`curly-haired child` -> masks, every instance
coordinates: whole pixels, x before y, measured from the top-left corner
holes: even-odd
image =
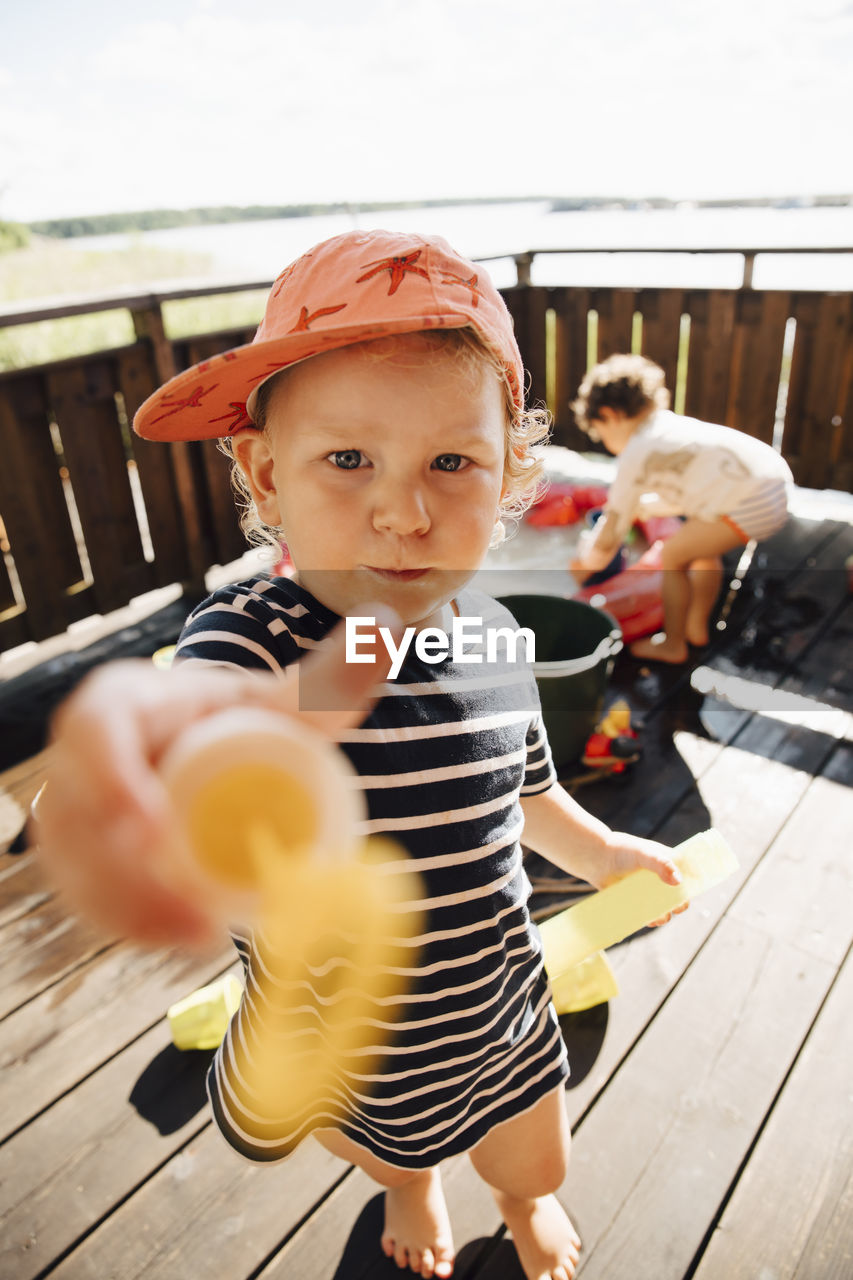
[[[642,866],[677,884],[679,875],[663,845],[606,828],[557,785],[531,673],[520,661],[486,674],[470,651],[428,657],[425,645],[409,651],[396,679],[372,691],[365,666],[343,665],[340,618],[385,608],[419,634],[451,631],[458,616],[512,625],[508,612],[466,586],[503,524],[535,489],[540,468],[532,446],[543,434],[542,417],[523,408],[521,363],[507,308],[484,273],[436,238],[356,231],[316,246],[277,278],[256,341],[180,374],[145,403],[134,422],[141,435],[168,440],[226,437],[256,524],[286,540],[296,577],[258,577],[216,591],[188,620],[170,673],[130,665],[102,672],[75,694],[59,719],[54,768],[39,818],[42,848],[81,903],[115,926],[144,938],[188,935],[202,926],[198,903],[181,903],[148,873],[168,833],[168,808],[156,762],[182,727],[224,705],[263,702],[311,720],[311,698],[292,695],[298,668],[303,689],[337,686],[342,702],[376,697],[368,715],[318,713],[313,722],[337,740],[362,779],[370,833],[393,833],[421,876],[423,925],[413,941],[410,990],[375,1012],[375,1036],[394,1038],[384,1061],[367,1075],[358,1055],[342,1065],[337,1082],[301,1116],[259,1115],[240,1075],[241,1058],[264,1033],[262,963],[251,930],[236,939],[247,970],[247,993],[210,1071],[213,1117],[230,1143],[252,1160],[284,1159],[309,1135],[387,1188],[382,1250],[421,1277],[451,1275],[454,1255],[439,1162],[464,1151],[493,1192],[529,1280],[573,1275],[580,1241],[555,1194],[566,1172],[570,1140],[563,1097],[568,1063],[527,904],[529,890],[518,839],[597,887]]]
[[[722,554],[745,543],[769,537],[785,525],[792,474],[783,458],[769,445],[741,431],[671,413],[663,369],[640,355],[617,354],[594,366],[585,377],[572,406],[578,425],[620,459],[602,515],[592,530],[582,536],[577,556],[568,567],[581,580],[605,566],[614,555],[633,521],[644,513],[685,516],[683,527],[662,546],[664,633],[635,641],[630,647],[635,657],[679,664],[688,660],[689,645],[705,646],[709,639],[709,621],[722,581]]]

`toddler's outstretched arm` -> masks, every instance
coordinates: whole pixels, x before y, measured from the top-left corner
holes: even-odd
[[[165,847],[170,819],[168,797],[156,767],[168,747],[194,721],[232,706],[264,707],[298,717],[332,739],[345,728],[360,722],[367,712],[373,687],[387,676],[388,659],[383,645],[376,644],[377,664],[346,664],[343,624],[320,651],[278,677],[223,668],[190,667],[162,673],[146,662],[111,663],[87,678],[59,710],[53,726],[53,749],[47,785],[38,803],[34,834],[41,856],[74,907],[111,931],[147,944],[179,943],[197,945],[210,941],[217,926],[198,905],[168,890],[154,871],[159,848]],[[397,628],[398,619],[381,606],[369,607],[378,624]],[[299,710],[301,706],[322,705],[334,710]]]
[[[679,884],[681,877],[672,859],[672,850],[656,841],[612,830],[581,807],[559,784],[555,783],[548,791],[522,800],[525,823],[522,839],[524,844],[564,870],[600,888],[637,869],[651,870],[667,884]]]

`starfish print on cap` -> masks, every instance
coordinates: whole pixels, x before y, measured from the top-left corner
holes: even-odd
[[[471,305],[475,308],[478,304],[479,298],[483,296],[482,290],[478,287],[478,275],[476,272],[467,278],[452,273],[448,273],[442,277],[442,284],[455,284],[467,287],[471,292]]]
[[[201,399],[217,388],[218,383],[207,387],[200,385],[194,388],[188,395],[175,401],[171,397],[163,399],[163,404],[169,406],[168,410],[151,421],[156,422],[187,409],[196,409],[201,407]]]
[[[225,430],[225,434],[230,435],[246,425],[254,425],[246,412],[246,402],[229,402],[229,408],[230,412],[209,420],[213,422],[226,422],[231,419]]]
[[[343,303],[336,306],[321,308],[311,313],[305,305],[301,309],[299,318],[296,325],[288,332],[293,333],[304,332],[309,330],[311,324],[320,317],[336,314],[345,308],[347,304]]]
[[[418,249],[408,254],[388,257],[366,264],[369,269],[357,279],[355,283],[361,283],[386,270],[390,272],[391,282],[388,292],[389,296],[394,294],[400,286],[408,272],[414,273],[426,279],[430,278],[427,271],[415,265],[423,250]]]
[[[283,269],[274,282],[271,297],[276,298],[302,259],[300,258]]]

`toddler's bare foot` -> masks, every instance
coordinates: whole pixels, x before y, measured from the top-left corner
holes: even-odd
[[[494,1192],[504,1220],[512,1235],[522,1268],[528,1280],[572,1280],[579,1257],[580,1240],[570,1220],[555,1196],[550,1195],[531,1200],[522,1200]]]
[[[633,656],[640,659],[665,662],[676,665],[686,663],[689,653],[686,641],[679,642],[671,640],[662,632],[654,636],[637,640],[630,645],[630,651]]]
[[[383,1252],[401,1268],[407,1267],[422,1278],[439,1277],[443,1280],[452,1275],[455,1256],[450,1223],[438,1169],[430,1169],[417,1174],[403,1185],[385,1189],[385,1227],[381,1241]]]

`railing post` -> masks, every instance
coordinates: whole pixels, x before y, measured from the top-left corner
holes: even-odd
[[[190,577],[182,583],[183,590],[189,596],[201,599],[206,593],[205,575],[210,562],[201,516],[201,497],[194,473],[189,443],[175,442],[170,445],[175,482],[185,536]],[[130,310],[136,336],[150,345],[157,378],[162,385],[177,373],[172,345],[166,333],[160,302],[153,297],[148,307]]]
[[[756,252],[744,252],[744,270],[741,288],[745,290],[753,288],[753,274]]]
[[[529,286],[531,283],[531,268],[534,255],[532,251],[514,256],[517,275],[517,284],[520,286]]]

